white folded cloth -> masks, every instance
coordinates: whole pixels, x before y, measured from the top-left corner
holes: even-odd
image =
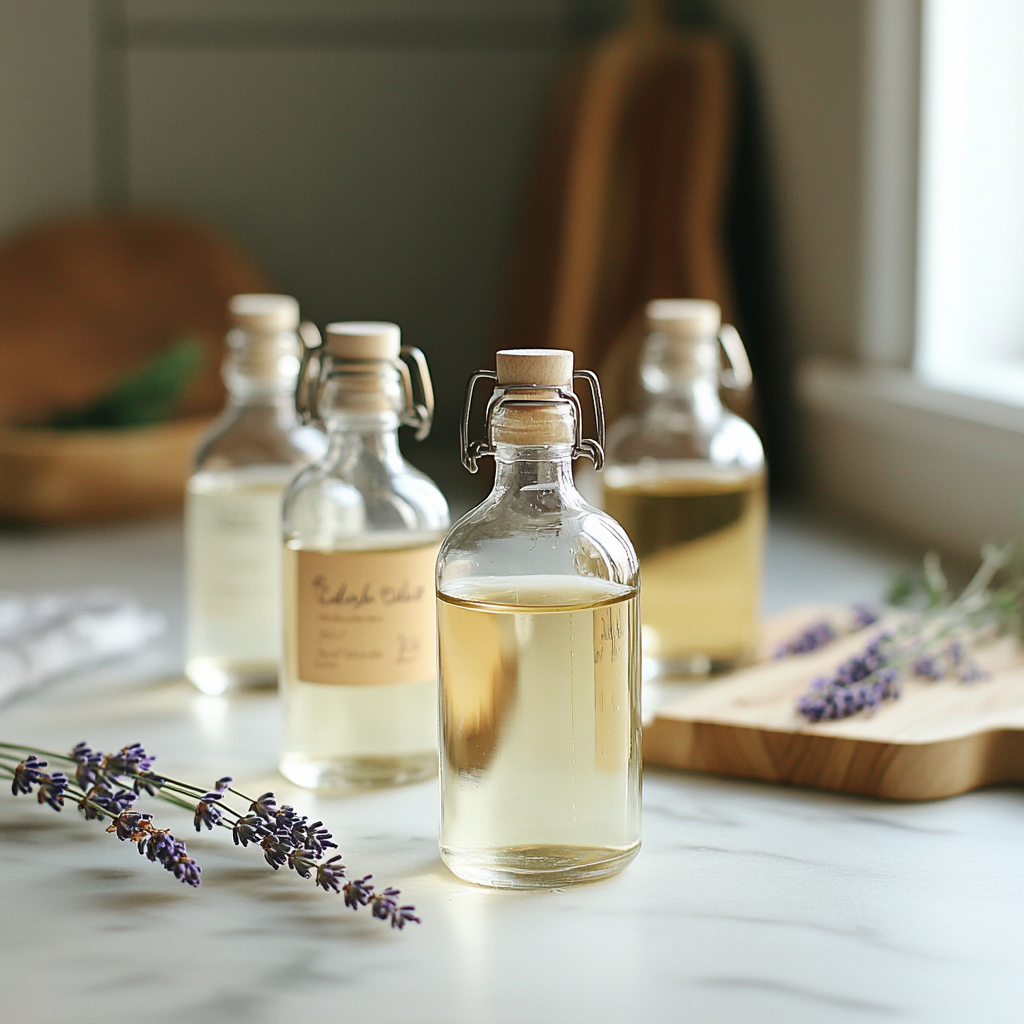
[[[131,594],[107,588],[93,588],[74,592],[34,594],[21,594],[0,591],[0,703],[53,677],[88,667],[96,663],[138,650],[166,629],[166,620],[160,613],[144,608]]]

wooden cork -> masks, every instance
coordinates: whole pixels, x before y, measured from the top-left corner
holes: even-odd
[[[351,321],[331,323],[326,326],[325,348],[328,354],[335,358],[347,360],[395,360],[400,356],[401,332],[397,324],[386,322]]]
[[[559,396],[551,389],[555,387],[572,389],[573,353],[568,350],[546,349],[514,349],[499,351],[495,357],[499,388],[511,385],[536,385],[531,390],[514,393],[515,404],[498,404],[491,417],[492,439],[497,444],[511,444],[525,446],[540,446],[552,444],[572,444],[575,439],[575,422],[573,408],[567,401],[551,402]]]
[[[496,352],[496,367],[499,386],[533,384],[537,385],[572,387],[573,352],[569,350],[553,349],[509,349]]]

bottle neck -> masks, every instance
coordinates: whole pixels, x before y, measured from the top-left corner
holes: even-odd
[[[723,411],[718,388],[719,363],[717,338],[712,336],[686,339],[672,338],[655,332],[647,340],[641,365],[640,380],[650,409],[680,415],[687,415],[697,422],[710,423],[720,419]]]
[[[396,470],[402,467],[404,463],[399,444],[398,434],[399,418],[395,413],[387,412],[372,414],[334,411],[325,421],[329,442],[328,458],[333,464],[361,462],[371,460]]]
[[[576,489],[572,468],[572,444],[558,444],[539,446],[523,446],[499,442],[496,446],[495,462],[496,466],[495,480],[492,497],[498,500],[518,495],[525,491],[532,494],[543,492],[582,498]]]
[[[294,400],[294,382],[281,381],[270,385],[265,381],[253,381],[236,378],[228,388],[228,406],[232,408],[271,408],[281,415],[296,419]]]
[[[294,393],[299,367],[299,341],[294,331],[268,332],[244,330],[236,328],[227,333],[227,352],[222,369],[222,376],[229,394],[228,404],[232,407],[257,407],[272,408],[282,414],[288,414],[295,418]]]

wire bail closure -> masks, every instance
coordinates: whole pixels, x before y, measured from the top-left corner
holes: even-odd
[[[297,330],[304,346],[295,393],[295,405],[300,420],[304,425],[324,424],[318,408],[324,383],[333,376],[347,372],[366,372],[383,363],[394,367],[399,375],[403,398],[403,408],[400,414],[400,424],[414,428],[416,441],[422,441],[430,434],[434,412],[434,393],[426,359],[421,350],[412,346],[401,346],[400,358],[380,360],[358,360],[342,359],[329,353],[315,324],[304,321]]]
[[[731,324],[723,324],[719,332],[717,339],[726,357],[728,368],[723,369],[719,375],[720,384],[728,390],[741,391],[751,387],[754,378],[748,356],[738,330]]]
[[[605,456],[605,420],[599,380],[596,374],[589,370],[573,370],[572,380],[585,379],[589,385],[594,407],[597,430],[597,439],[582,438],[582,407],[579,399],[572,389],[562,386],[530,384],[506,384],[499,387],[497,373],[492,370],[478,370],[471,375],[467,384],[463,416],[460,425],[460,441],[463,465],[472,474],[478,471],[478,459],[485,456],[496,456],[496,448],[491,438],[492,417],[495,411],[505,405],[555,405],[566,401],[572,406],[575,426],[575,438],[572,450],[572,459],[584,456],[591,459],[599,472],[603,467]],[[475,386],[482,380],[494,381],[495,389],[487,405],[484,425],[485,439],[469,441],[470,417]],[[556,397],[537,397],[536,391],[553,391]]]

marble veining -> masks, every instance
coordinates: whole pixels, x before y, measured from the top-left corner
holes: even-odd
[[[440,864],[436,848],[436,783],[322,799],[290,787],[276,775],[277,709],[273,694],[205,698],[180,680],[180,533],[170,524],[122,531],[0,539],[0,586],[106,583],[132,587],[176,625],[161,645],[114,670],[68,679],[0,709],[0,734],[62,749],[83,738],[104,749],[137,739],[161,755],[162,769],[202,783],[230,770],[244,790],[270,789],[330,825],[352,870],[398,886],[420,909],[425,923],[397,934],[290,874],[270,872],[257,851],[233,847],[227,834],[194,834],[186,813],[156,805],[157,814],[185,839],[204,869],[201,889],[187,889],[91,822],[0,793],[0,1022],[98,1022],[128,1016],[152,1022],[522,1022],[666,1021],[823,1024],[883,1020],[1015,1024],[1024,1018],[1024,790],[994,789],[935,803],[904,805],[658,770],[645,775],[644,846],[636,862],[617,878],[584,887],[537,893],[492,892],[459,883]],[[800,522],[777,525],[768,566],[783,564],[782,593],[817,600],[815,566],[828,548],[829,593],[847,601],[864,596],[865,580],[882,585],[893,559],[814,527],[802,547]]]

